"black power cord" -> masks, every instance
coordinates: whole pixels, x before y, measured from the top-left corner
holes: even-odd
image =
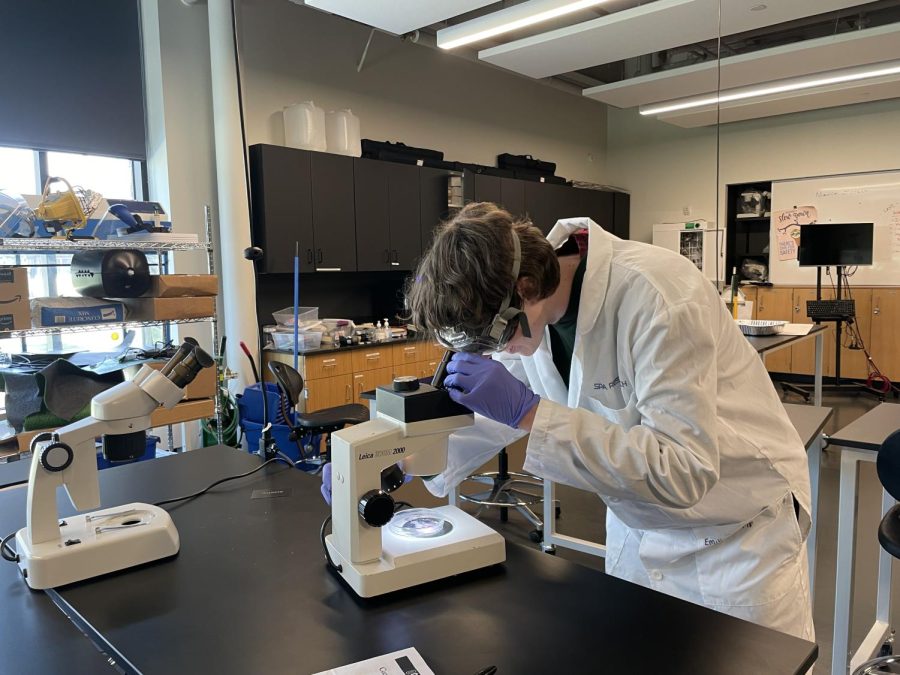
[[[213,488],[226,482],[246,477],[256,473],[265,467],[275,462],[284,462],[293,468],[294,466],[293,462],[281,456],[276,456],[253,469],[244,473],[223,478],[216,481],[204,488],[192,494],[184,496],[160,501],[153,504],[156,506],[162,506],[168,504],[189,500],[201,496]]]
[[[18,554],[9,546],[8,542],[17,534],[14,532],[4,537],[0,543],[0,553],[3,559],[11,562],[18,563],[19,559]]]

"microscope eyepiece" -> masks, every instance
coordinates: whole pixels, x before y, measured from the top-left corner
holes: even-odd
[[[166,365],[160,371],[179,388],[183,388],[192,382],[200,371],[215,364],[213,358],[201,348],[193,338],[186,338],[182,344]]]

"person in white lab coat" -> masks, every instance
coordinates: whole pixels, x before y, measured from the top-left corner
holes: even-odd
[[[430,490],[441,497],[504,446],[530,432],[524,469],[540,477],[597,493],[607,506],[607,572],[623,579],[806,639],[814,639],[805,540],[810,527],[810,489],[805,450],[758,356],[733,321],[712,284],[684,257],[659,247],[618,239],[587,218],[561,219],[547,236],[492,204],[470,204],[439,231],[406,293],[413,322],[433,331],[458,352],[449,363],[446,383],[454,399],[478,413],[475,426],[452,435],[446,471],[425,481]]]

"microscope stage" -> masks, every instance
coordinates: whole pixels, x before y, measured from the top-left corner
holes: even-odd
[[[413,538],[395,534],[386,526],[382,528],[382,555],[379,560],[367,563],[352,564],[340,555],[333,543],[333,534],[326,537],[326,545],[335,564],[342,566],[341,576],[360,597],[372,597],[499,563],[505,561],[505,543],[503,537],[486,525],[456,507],[443,506],[430,510],[436,515],[444,518],[452,524],[452,529],[444,534],[428,538]]]

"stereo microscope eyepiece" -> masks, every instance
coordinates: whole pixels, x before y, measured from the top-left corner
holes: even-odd
[[[202,369],[212,366],[214,362],[213,358],[208,354],[191,338],[187,338],[160,372],[181,389],[192,382]]]

